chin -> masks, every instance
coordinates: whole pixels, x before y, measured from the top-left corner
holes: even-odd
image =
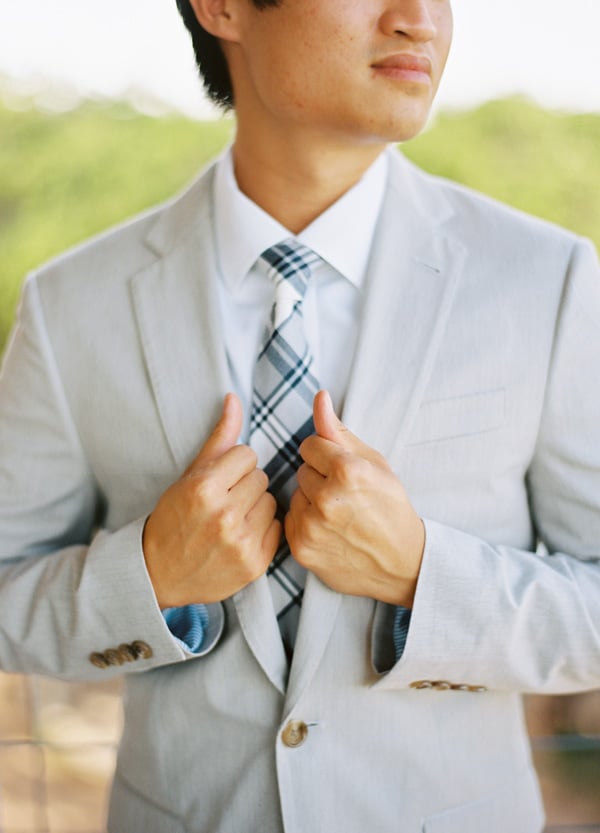
[[[408,106],[391,109],[377,120],[373,119],[372,126],[374,128],[371,135],[375,141],[394,142],[406,142],[420,134],[428,122],[431,108],[431,101],[418,107]]]
[[[374,136],[373,140],[377,142],[394,143],[403,143],[409,141],[419,135],[426,125],[427,119],[416,121],[405,121],[391,125],[386,129],[382,129],[379,135]]]

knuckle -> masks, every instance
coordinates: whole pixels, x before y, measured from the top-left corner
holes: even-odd
[[[266,492],[269,484],[269,479],[267,475],[263,470],[259,469],[255,469],[254,477],[256,478],[258,486],[264,491]]]
[[[312,499],[312,503],[317,512],[322,516],[330,516],[335,508],[337,501],[335,497],[330,490],[326,488],[322,488],[315,493]]]
[[[257,454],[253,449],[246,445],[240,445],[236,447],[236,452],[240,458],[241,462],[249,468],[255,468],[257,464],[258,460]]]
[[[220,538],[225,539],[231,538],[232,534],[236,527],[237,523],[237,515],[234,507],[227,505],[221,507],[214,512],[213,519],[216,528]]]
[[[360,468],[360,461],[356,458],[346,454],[339,455],[332,461],[331,468],[331,473],[332,479],[342,486],[348,486],[355,482],[359,473]]]
[[[268,517],[271,519],[275,517],[277,510],[277,502],[273,495],[268,492],[264,492],[261,497],[261,501],[263,504],[264,510]]]
[[[246,584],[256,580],[264,571],[263,559],[260,555],[260,551],[256,545],[250,547],[246,547],[241,550],[241,556],[239,562],[239,568],[242,579]]]
[[[319,524],[313,516],[305,512],[297,521],[296,524],[297,536],[300,543],[304,545],[311,545],[316,542],[318,535]]]
[[[371,462],[379,468],[389,469],[389,464],[384,455],[377,451],[373,450],[372,453],[372,458]]]
[[[311,448],[314,443],[312,435],[303,440],[299,447],[299,452],[302,458],[304,458],[305,453],[310,453]]]
[[[295,546],[290,548],[293,554],[294,559],[305,568],[310,568],[312,563],[311,558],[311,554],[313,551],[306,541],[304,541],[300,538],[295,544]]]
[[[209,504],[214,498],[215,492],[214,483],[209,471],[202,471],[194,474],[190,479],[191,491],[195,500],[203,504]]]
[[[305,500],[300,490],[298,488],[292,495],[290,499],[289,506],[290,513],[291,512],[297,513],[296,512],[300,511],[300,508]]]

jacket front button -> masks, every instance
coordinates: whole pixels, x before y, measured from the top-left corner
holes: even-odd
[[[281,735],[282,742],[289,748],[294,748],[298,747],[304,743],[308,734],[308,726],[302,721],[292,720],[284,728]]]

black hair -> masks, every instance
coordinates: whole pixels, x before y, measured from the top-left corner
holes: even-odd
[[[189,0],[176,0],[177,6],[191,37],[198,69],[207,93],[213,102],[226,110],[234,107],[234,98],[230,73],[224,54],[218,39],[204,29],[198,21]],[[251,0],[254,6],[259,9],[280,5],[281,0]]]

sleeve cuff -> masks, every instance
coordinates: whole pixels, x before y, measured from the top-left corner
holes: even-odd
[[[161,612],[167,626],[173,637],[184,650],[194,655],[201,656],[209,652],[219,640],[224,628],[224,610],[221,604],[194,604],[181,607],[167,608]]]
[[[398,606],[395,611],[392,634],[395,654],[395,660],[397,663],[403,654],[407,639],[410,625],[412,610],[404,607]]]

